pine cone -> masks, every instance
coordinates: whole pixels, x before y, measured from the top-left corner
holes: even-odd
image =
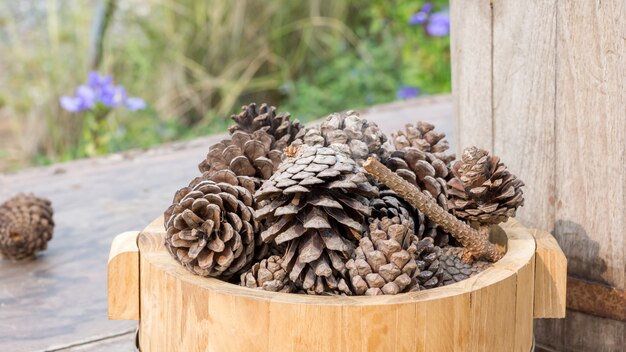
[[[376,219],[370,225],[368,237],[362,238],[352,257],[346,264],[354,290],[356,295],[391,295],[406,292],[410,289],[413,276],[418,268],[413,256],[416,250],[417,238],[410,227],[408,221],[401,221],[399,217],[391,218]]]
[[[287,251],[283,258],[283,265],[289,273],[290,279],[309,293],[315,294],[330,293],[350,294],[351,292],[344,279],[346,273],[345,264],[354,248],[354,243],[359,240],[364,229],[363,225],[370,212],[366,196],[375,196],[379,191],[369,183],[365,175],[357,171],[357,167],[354,160],[330,148],[317,146],[299,148],[296,155],[285,160],[276,173],[262,185],[255,195],[256,202],[266,202],[265,206],[256,212],[257,219],[273,224],[260,234],[264,242],[273,241],[278,244],[287,244]]]
[[[413,147],[408,147],[392,153],[385,163],[387,167],[394,171],[400,176],[419,188],[426,194],[432,196],[443,209],[448,210],[448,199],[447,194],[448,190],[446,180],[448,177],[448,168],[444,162],[431,153],[425,152]],[[450,242],[450,235],[446,233],[438,227],[436,223],[426,218],[424,234],[419,238],[426,237],[434,237],[438,246],[444,246]]]
[[[455,163],[452,169],[453,178],[448,181],[449,207],[455,216],[460,219],[485,225],[497,224],[505,221],[510,217],[514,217],[518,207],[524,204],[522,188],[525,184],[514,175],[510,173],[497,156],[492,156],[487,151],[474,147],[464,149],[461,160]]]
[[[50,200],[39,198],[31,194],[19,194],[0,205],[0,253],[6,258],[17,261],[35,256],[36,252],[45,250],[47,247],[47,242],[52,239],[54,227],[53,215],[53,211]]]
[[[221,141],[211,146],[207,155],[206,159],[199,164],[199,170],[204,173],[208,173],[210,176],[219,171],[224,170],[231,170],[238,176],[245,176],[250,178],[255,181],[255,190],[260,185],[262,180],[268,179],[276,170],[283,158],[284,154],[281,150],[271,149],[273,141],[272,137],[265,132],[261,131],[256,131],[250,134],[242,131],[235,131],[230,138]]]
[[[298,146],[303,144],[311,146],[316,145],[329,147],[352,158],[360,165],[370,156],[374,156],[380,158],[384,151],[382,146],[387,140],[385,135],[376,124],[361,118],[357,112],[351,110],[346,112],[330,114],[319,127],[300,130],[293,145]]]
[[[442,249],[434,244],[434,241],[432,237],[427,237],[417,242],[415,256],[418,269],[415,274],[411,289],[411,291],[417,291],[437,287],[443,285],[443,269],[440,263],[439,257],[441,257]]]
[[[172,204],[164,213],[166,234],[165,245],[171,254],[189,270],[198,275],[216,277],[227,279],[245,270],[253,258],[255,246],[255,234],[257,224],[254,218],[253,197],[249,189],[240,185],[239,178],[232,171],[224,170],[213,175],[210,179],[205,176],[194,179],[189,186],[177,191]]]
[[[445,153],[449,148],[449,144],[445,137],[445,133],[440,133],[435,131],[435,126],[427,122],[419,121],[415,125],[409,124],[405,125],[405,129],[397,131],[391,135],[391,141],[395,150],[402,150],[406,148],[412,147],[422,151],[432,153],[447,164],[455,159],[455,155]]]
[[[418,237],[422,238],[424,231],[424,215],[418,212],[409,204],[401,198],[394,192],[392,190],[386,189],[384,185],[377,185],[380,190],[379,197],[370,200],[370,206],[372,209],[372,214],[370,220],[381,219],[386,217],[390,218],[399,217],[402,222],[407,221],[411,229]]]
[[[230,116],[237,124],[229,128],[230,133],[233,134],[238,131],[246,132],[251,134],[257,131],[265,132],[273,138],[272,142],[269,149],[282,150],[290,144],[298,133],[303,127],[298,120],[290,121],[290,113],[276,113],[276,107],[263,104],[258,108],[255,102],[242,107],[242,112],[237,115]]]
[[[275,255],[254,264],[250,270],[242,274],[240,284],[241,286],[275,292],[285,292],[289,293],[295,291],[295,287],[290,281],[286,271],[282,266],[282,258]]]
[[[442,285],[447,285],[464,280],[486,269],[491,266],[491,263],[484,261],[474,261],[471,263],[467,263],[462,260],[464,249],[460,247],[450,247],[443,248],[438,259],[443,273],[441,277]]]

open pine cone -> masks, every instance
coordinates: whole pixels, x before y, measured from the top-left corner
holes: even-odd
[[[387,141],[386,136],[375,123],[371,123],[366,120],[361,118],[357,112],[352,110],[340,113],[332,113],[317,127],[304,129],[300,130],[293,144],[294,146],[305,145],[313,146],[316,145],[329,147],[350,157],[360,165],[370,156],[380,157],[384,151],[381,146]]]
[[[211,146],[206,158],[199,165],[199,170],[204,173],[208,173],[209,177],[219,171],[224,170],[231,170],[238,176],[243,176],[250,177],[255,183],[255,190],[261,184],[262,180],[268,179],[274,172],[282,160],[283,156],[282,150],[272,149],[273,138],[265,132],[261,131],[257,131],[250,133],[239,131],[235,131],[230,138],[221,141]]]
[[[411,288],[412,279],[417,269],[417,265],[413,256],[416,250],[417,239],[407,220],[401,221],[399,217],[391,218],[376,219],[370,224],[369,235],[361,239],[358,246],[355,250],[352,258],[346,264],[355,294],[360,295],[379,295],[383,294],[390,295],[406,292]]]
[[[287,271],[282,266],[282,257],[275,255],[254,264],[251,269],[246,272],[241,274],[241,286],[275,292],[294,292],[295,288],[293,284],[289,279]]]
[[[453,214],[460,219],[484,225],[498,224],[505,221],[510,217],[514,217],[518,207],[523,205],[524,201],[522,190],[523,182],[508,171],[506,166],[501,162],[499,157],[490,155],[487,151],[474,147],[464,149],[461,160],[457,161],[452,168],[453,178],[448,181],[449,207]]]
[[[379,195],[377,198],[370,199],[370,206],[372,209],[372,214],[369,220],[380,219],[387,217],[392,218],[399,217],[401,222],[407,221],[411,229],[417,236],[421,238],[424,232],[424,215],[418,212],[409,204],[401,198],[394,192],[389,189],[380,189],[386,187],[382,184],[378,186],[380,190]]]
[[[239,179],[231,170],[223,170],[208,178],[204,176],[194,179],[189,186],[177,191],[172,204],[164,214],[166,234],[165,245],[174,258],[180,262],[189,270],[197,275],[216,277],[227,279],[246,269],[253,258],[255,247],[255,233],[258,224],[254,218],[253,197],[250,189],[240,185]]]
[[[7,258],[16,261],[32,257],[38,252],[47,249],[47,242],[52,239],[54,227],[53,214],[53,210],[49,200],[37,197],[31,194],[20,194],[11,198],[0,206],[0,254]]]
[[[263,241],[287,245],[287,251],[283,258],[283,266],[287,269],[291,280],[311,294],[333,293],[352,294],[344,279],[346,274],[345,264],[354,248],[354,243],[362,237],[365,222],[371,211],[366,197],[376,196],[378,191],[357,168],[355,161],[339,152],[327,147],[315,146],[295,148],[295,155],[285,160],[276,173],[262,185],[255,195],[256,203],[265,202],[265,206],[256,211],[257,220],[265,220],[272,225],[260,234]]]
[[[428,152],[432,154],[443,161],[447,164],[455,159],[455,155],[445,153],[449,148],[449,143],[445,138],[445,133],[435,132],[435,126],[427,122],[419,121],[415,125],[409,124],[405,125],[405,129],[397,131],[391,134],[391,141],[395,150],[401,150],[412,147],[424,152]]]
[[[256,103],[252,103],[242,107],[242,112],[237,115],[230,116],[237,124],[230,127],[229,130],[231,134],[240,131],[246,132],[251,134],[257,131],[265,132],[273,138],[272,142],[269,149],[276,150],[281,150],[287,147],[295,138],[298,133],[303,127],[298,120],[290,121],[290,113],[276,113],[276,107],[263,104],[258,108]]]
[[[447,194],[448,190],[446,180],[448,177],[448,168],[442,160],[436,157],[431,153],[425,152],[413,147],[408,147],[401,150],[394,151],[389,158],[385,161],[386,166],[403,178],[420,189],[426,194],[432,196],[436,201],[444,210],[448,210],[448,199]],[[443,246],[449,243],[450,240],[449,235],[442,230],[430,219],[426,219],[423,236],[435,238],[437,246]],[[421,238],[423,234],[417,233]]]

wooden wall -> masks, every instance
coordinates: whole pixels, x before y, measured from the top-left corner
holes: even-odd
[[[626,287],[626,119],[626,2],[622,0],[451,0],[453,81],[457,148],[473,145],[491,149],[504,160],[512,171],[525,181],[526,204],[518,214],[524,225],[551,230],[569,259],[569,276],[613,287],[623,294]],[[626,322],[602,318],[569,310],[566,320],[545,320],[535,323],[539,345],[559,351],[626,351]]]

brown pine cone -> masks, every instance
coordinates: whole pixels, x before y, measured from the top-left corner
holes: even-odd
[[[444,210],[448,210],[448,203],[446,179],[448,178],[448,168],[442,160],[436,157],[431,153],[425,152],[413,147],[408,147],[392,153],[385,163],[387,167],[412,184],[421,189],[424,193],[433,197],[436,201]],[[435,239],[438,246],[448,245],[451,236],[438,227],[436,223],[426,217],[424,233],[420,238],[425,237],[431,237]]]
[[[376,124],[361,118],[357,112],[352,110],[340,113],[331,113],[318,127],[303,129],[296,135],[296,140],[292,143],[294,146],[305,145],[313,146],[316,145],[329,147],[350,157],[360,165],[370,156],[374,156],[380,158],[384,151],[382,147],[387,140],[385,135]]]
[[[240,185],[238,177],[231,170],[223,170],[210,177],[199,177],[193,180],[189,186],[177,191],[172,204],[164,214],[166,234],[165,245],[174,258],[180,262],[189,270],[197,275],[216,277],[227,279],[245,270],[251,262],[254,254],[257,223],[254,218],[253,197],[249,189]]]
[[[352,294],[344,279],[346,274],[345,263],[349,258],[356,243],[362,236],[366,219],[371,213],[367,198],[378,194],[378,190],[370,184],[364,174],[359,172],[354,160],[330,148],[315,146],[297,148],[295,155],[285,160],[276,173],[262,185],[255,195],[256,203],[265,202],[265,206],[256,211],[257,219],[272,225],[260,234],[263,241],[287,245],[287,251],[283,258],[283,265],[289,273],[290,279],[309,293],[314,294],[332,293],[341,294]]]
[[[434,240],[430,237],[426,237],[418,242],[416,246],[415,256],[418,269],[415,274],[412,284],[411,291],[417,291],[437,287],[443,285],[443,269],[440,263],[439,258],[442,252],[442,249],[434,244]]]
[[[248,133],[240,131],[235,131],[230,138],[221,141],[211,146],[205,159],[199,165],[199,170],[203,173],[208,173],[209,177],[222,170],[229,170],[233,171],[235,175],[249,177],[255,182],[255,188],[256,190],[263,180],[267,179],[274,173],[284,157],[283,150],[271,149],[273,141],[272,137],[265,132],[261,131],[256,131],[252,133]]]
[[[406,292],[410,289],[413,275],[414,276],[417,269],[417,265],[413,257],[416,250],[417,239],[409,225],[408,220],[401,221],[399,217],[391,218],[376,219],[370,225],[368,237],[362,238],[352,257],[346,264],[355,295],[391,295]]]
[[[383,189],[387,186],[380,184],[378,186],[380,190],[379,195],[377,198],[370,199],[370,206],[372,209],[372,214],[369,220],[381,219],[386,217],[390,218],[399,217],[402,222],[407,221],[411,229],[417,236],[421,238],[424,232],[424,219],[423,215],[415,210],[414,207],[409,204],[401,198],[394,192],[388,189]]]
[[[421,151],[432,153],[447,164],[455,159],[455,155],[445,153],[449,148],[449,143],[445,138],[445,134],[435,131],[435,126],[427,122],[419,121],[415,125],[409,124],[405,125],[405,129],[392,133],[391,141],[395,150],[402,150],[411,147],[416,148]]]
[[[461,160],[456,162],[452,169],[453,178],[448,181],[449,208],[457,218],[470,222],[475,222],[481,225],[491,225],[504,222],[510,217],[514,217],[518,207],[523,205],[524,201],[522,189],[524,183],[514,175],[510,173],[497,156],[492,156],[487,151],[474,147],[464,149]]]
[[[282,151],[286,147],[293,141],[300,130],[304,128],[298,120],[290,121],[290,113],[276,113],[276,107],[263,104],[259,107],[255,103],[251,103],[242,107],[242,112],[237,115],[232,115],[231,119],[237,123],[229,128],[230,133],[233,134],[238,131],[246,132],[251,134],[257,131],[265,132],[273,138],[272,142],[269,149]]]
[[[240,285],[245,287],[258,289],[275,292],[285,292],[289,293],[295,291],[295,286],[290,281],[286,271],[282,266],[282,257],[275,255],[273,255],[254,264],[251,269],[246,272],[241,274],[241,280]]]
[[[443,285],[447,285],[464,280],[481,272],[491,266],[491,263],[484,261],[474,261],[471,263],[467,263],[462,260],[464,249],[460,247],[450,247],[443,248],[438,259],[443,272],[441,279]]]
[[[0,254],[7,258],[15,261],[24,259],[34,257],[37,252],[47,249],[47,242],[52,239],[54,227],[53,214],[53,209],[49,200],[37,197],[31,194],[20,194],[11,198],[0,206]]]

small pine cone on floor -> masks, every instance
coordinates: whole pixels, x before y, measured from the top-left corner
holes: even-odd
[[[37,197],[31,194],[20,194],[9,199],[0,206],[0,254],[5,257],[15,261],[34,257],[36,253],[45,250],[48,242],[52,239],[54,229],[53,212],[50,200]]]

